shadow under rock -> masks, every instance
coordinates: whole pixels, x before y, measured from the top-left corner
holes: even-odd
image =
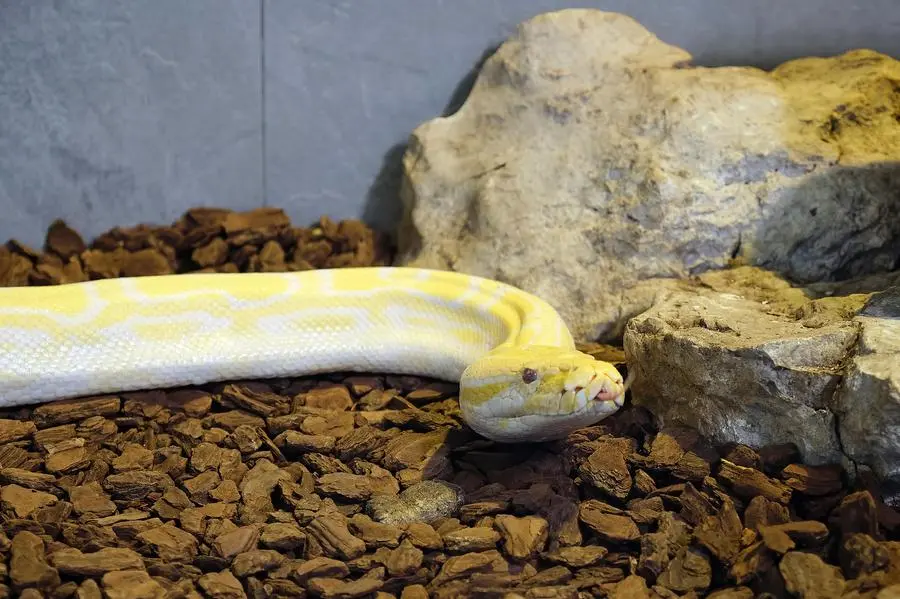
[[[405,140],[392,145],[384,154],[381,168],[367,191],[362,220],[371,227],[388,235],[391,239],[392,243],[396,243],[397,228],[403,217],[403,208],[400,196],[403,174],[402,161],[409,143]],[[468,97],[484,63],[496,52],[501,44],[495,44],[486,49],[477,61],[455,87],[448,102],[440,114],[441,117],[447,117],[458,111]]]
[[[863,281],[868,279],[870,285],[881,281],[884,275],[900,268],[900,162],[884,162],[861,166],[835,166],[806,178],[800,185],[783,188],[763,201],[770,205],[764,209],[766,216],[752,225],[752,245],[757,248],[749,258],[749,262],[778,274],[797,285],[823,289],[831,288],[832,292],[843,296],[841,282],[849,282],[847,292],[861,292],[850,288],[867,286]],[[849,283],[857,278],[858,284]]]

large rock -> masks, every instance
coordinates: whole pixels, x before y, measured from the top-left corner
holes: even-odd
[[[840,434],[844,450],[853,460],[871,467],[876,473],[900,483],[900,284],[883,292],[872,295],[866,305],[854,319],[860,330],[856,351],[849,365],[842,385],[835,397],[834,410],[838,418]]]
[[[662,277],[682,278],[737,261],[764,266],[800,282],[837,279],[893,268],[900,242],[900,168],[889,164],[900,155],[900,123],[896,118],[900,62],[866,49],[835,57],[794,60],[768,72],[749,67],[697,68],[688,66],[689,53],[661,41],[629,17],[595,10],[574,9],[540,15],[526,22],[484,65],[470,95],[458,113],[426,122],[415,130],[404,160],[406,218],[400,234],[399,263],[468,272],[507,281],[544,297],[562,313],[578,338],[607,340],[619,335],[628,317],[649,306],[656,288],[638,283]]]
[[[900,286],[878,293],[835,294],[836,287],[821,287],[816,291],[794,287],[779,277],[757,268],[747,267],[705,274],[660,294],[652,308],[631,320],[625,330],[624,342],[629,368],[637,371],[632,393],[634,403],[648,407],[663,423],[690,424],[717,442],[739,442],[754,446],[776,443],[795,443],[809,464],[840,463],[866,465],[885,478],[900,478]]]

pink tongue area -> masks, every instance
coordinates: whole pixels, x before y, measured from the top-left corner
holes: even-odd
[[[620,394],[620,390],[618,385],[604,385],[604,388],[599,391],[594,398],[596,402],[597,401],[610,401],[615,399]]]

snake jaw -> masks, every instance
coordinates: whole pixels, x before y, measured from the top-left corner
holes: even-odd
[[[606,374],[594,373],[591,377],[587,385],[575,385],[571,389],[575,398],[579,399],[582,403],[586,403],[588,399],[599,402],[612,401],[619,407],[623,407],[625,390],[621,377],[613,378]],[[571,392],[567,389],[567,393]]]
[[[602,401],[612,400],[621,406],[620,401],[624,401],[624,386],[621,380],[617,381],[610,379],[606,379],[603,383],[600,391],[595,398],[596,399]]]

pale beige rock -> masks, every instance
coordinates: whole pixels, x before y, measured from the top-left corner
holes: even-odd
[[[636,373],[632,393],[634,403],[646,406],[665,423],[689,424],[716,442],[736,441],[755,447],[769,443],[795,442],[809,463],[841,461],[842,457],[833,414],[827,409],[841,377],[843,362],[852,350],[858,333],[852,321],[822,310],[805,319],[794,316],[802,301],[775,276],[747,267],[736,272],[710,273],[700,279],[705,285],[668,292],[652,308],[628,322],[624,340],[629,367]]]
[[[443,517],[451,517],[458,511],[464,500],[463,489],[457,485],[443,481],[433,480],[425,480],[409,486],[397,496],[379,495],[374,497],[366,503],[366,512],[373,520],[387,524],[399,525],[423,522],[429,523]]]
[[[406,213],[399,237],[398,264],[456,270],[509,282],[545,298],[561,312],[577,338],[607,340],[619,336],[628,317],[650,306],[657,287],[637,285],[640,281],[684,277],[728,265],[733,258],[769,268],[801,282],[848,277],[893,267],[900,228],[896,191],[900,186],[900,169],[890,164],[900,153],[900,123],[894,118],[892,81],[900,80],[900,61],[864,49],[835,57],[798,59],[768,72],[748,67],[698,68],[686,66],[691,55],[660,40],[628,16],[594,10],[571,9],[540,15],[526,22],[486,61],[466,102],[455,114],[425,122],[414,131],[404,161],[403,199]]]
[[[717,442],[739,442],[755,447],[772,443],[795,443],[808,464],[845,463],[852,472],[854,464],[869,466],[878,476],[900,480],[900,317],[900,286],[881,293],[833,294],[834,289],[860,289],[854,285],[818,286],[815,291],[793,286],[771,273],[751,267],[702,274],[694,284],[681,283],[678,289],[661,294],[652,308],[629,321],[623,336],[627,360],[636,377],[631,392],[635,404],[647,406],[664,424],[688,424]]]
[[[845,580],[839,568],[825,563],[819,556],[804,552],[792,551],[785,554],[779,564],[778,568],[784,579],[786,589],[795,596],[806,597],[815,597],[823,599],[837,598],[842,595],[845,585]]]
[[[855,354],[835,398],[833,408],[838,417],[840,434],[844,451],[856,462],[867,465],[880,476],[900,481],[900,285],[872,296],[854,320],[861,330]]]

